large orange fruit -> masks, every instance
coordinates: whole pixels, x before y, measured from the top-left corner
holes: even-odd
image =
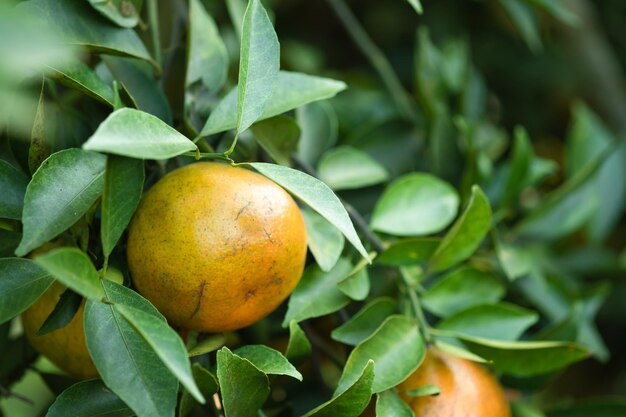
[[[34,348],[61,369],[79,378],[95,378],[99,375],[87,350],[84,333],[83,323],[84,301],[70,323],[64,327],[38,337],[36,333],[54,308],[66,287],[55,281],[48,290],[32,305],[22,314],[22,322],[25,334]]]
[[[417,417],[510,417],[510,408],[501,385],[486,369],[477,363],[453,356],[431,347],[428,350],[424,361],[417,370],[398,387],[401,397],[412,409]],[[425,385],[437,385],[441,391],[438,396],[427,396],[415,397],[403,393]]]
[[[143,198],[130,225],[127,250],[128,264],[137,290],[154,304],[168,319],[172,325],[199,331],[218,332],[238,329],[256,322],[274,310],[294,289],[302,275],[306,254],[306,232],[304,222],[298,207],[289,194],[276,184],[262,176],[248,170],[218,163],[200,162],[172,171],[151,188]]]

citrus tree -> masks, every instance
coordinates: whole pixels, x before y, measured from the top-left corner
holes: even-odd
[[[0,10],[0,413],[6,416],[137,416],[141,417],[364,416],[602,417],[626,415],[626,400],[609,396],[624,388],[625,365],[611,358],[625,306],[604,300],[624,289],[623,213],[626,203],[626,101],[619,60],[612,48],[626,50],[619,20],[601,27],[596,12],[604,19],[624,7],[610,2],[598,9],[585,1],[500,0],[459,5],[452,1],[343,2],[152,0],[31,0],[2,2]],[[617,364],[601,383],[586,376],[603,363]],[[587,393],[604,395],[592,401],[575,401]],[[569,390],[570,381],[587,388]]]

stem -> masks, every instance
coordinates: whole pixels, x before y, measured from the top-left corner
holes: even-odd
[[[313,329],[308,323],[301,323],[302,328],[310,341],[312,345],[318,349],[328,357],[339,369],[343,369],[345,366],[345,360],[337,355],[332,349]]]
[[[197,159],[215,159],[227,161],[231,163],[234,163],[234,161],[223,153],[214,153],[192,152],[187,152],[182,154],[182,156],[189,156],[193,157]]]
[[[162,67],[162,60],[161,47],[159,35],[158,12],[157,0],[147,0],[147,10],[150,30],[154,56],[155,60],[159,67]]]
[[[389,62],[381,50],[372,40],[343,0],[327,0],[330,5],[362,53],[368,58],[371,64],[378,73],[395,102],[402,117],[407,120],[414,122],[416,119],[411,102],[409,100],[407,94]]]
[[[429,325],[424,315],[420,300],[418,299],[415,289],[411,285],[409,280],[406,276],[404,271],[400,267],[400,272],[402,279],[402,281],[409,296],[410,301],[413,312],[420,326],[420,329],[427,343],[431,343],[432,339]]]
[[[109,256],[105,256],[100,274],[100,278],[103,279],[105,278],[108,266]]]
[[[34,407],[35,403],[35,402],[29,398],[21,395],[10,390],[1,385],[0,386],[0,393],[2,396],[13,397],[22,401]]]

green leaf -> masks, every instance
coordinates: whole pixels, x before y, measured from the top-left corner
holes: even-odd
[[[571,364],[589,356],[589,352],[578,345],[566,342],[543,342],[529,341],[507,342],[462,335],[455,335],[473,352],[490,361],[493,368],[506,374],[518,377],[527,377],[544,374],[562,369]]]
[[[119,417],[131,417],[135,415],[120,398],[108,389],[101,380],[90,380],[77,383],[63,391],[49,408],[46,417],[91,417],[96,416]]]
[[[0,295],[0,324],[6,322],[24,311],[39,298],[53,282],[53,277],[49,275],[46,271],[33,262],[27,259],[13,258],[4,258],[0,260]]]
[[[106,158],[102,155],[77,149],[68,149],[53,154],[45,160],[35,173],[26,191],[22,216],[23,226],[23,238],[15,252],[17,256],[22,256],[53,238],[70,227],[88,210],[101,195],[104,181],[104,171]]]
[[[376,263],[391,266],[399,267],[419,264],[429,260],[432,255],[436,250],[440,243],[440,239],[432,238],[411,238],[399,240],[394,242],[381,253],[376,259]]]
[[[287,359],[291,362],[298,364],[311,355],[312,347],[306,335],[297,322],[292,320],[289,324],[289,331],[290,335],[285,355]]]
[[[362,301],[369,295],[370,289],[370,282],[369,275],[364,265],[360,267],[357,266],[348,276],[338,282],[337,286],[343,293],[352,299],[358,301]],[[363,263],[368,263],[364,259]]]
[[[406,391],[407,394],[414,397],[433,396],[438,396],[441,392],[441,387],[434,385],[425,385],[418,388]]]
[[[369,360],[364,367],[359,373],[354,383],[349,387],[339,394],[334,396],[332,399],[310,411],[301,417],[353,417],[359,415],[367,406],[371,399],[372,391],[372,385],[374,381],[374,362]]]
[[[83,298],[77,293],[67,288],[61,295],[52,312],[48,316],[36,333],[37,336],[41,336],[54,331],[63,327],[70,323],[79,309],[83,300]]]
[[[522,0],[500,0],[501,4],[508,14],[519,31],[526,44],[532,51],[536,52],[542,48],[542,44],[539,32],[539,24],[537,16],[532,7]]]
[[[242,24],[246,8],[247,2],[246,0],[226,0],[225,2],[227,7],[230,18],[234,29],[237,35],[237,40],[241,41],[242,33]]]
[[[108,0],[104,1],[100,0],[89,0],[89,2],[94,9],[114,23],[121,27],[132,28],[136,26],[139,21],[139,17],[143,2],[143,0]]]
[[[46,123],[45,83],[45,79],[43,77],[39,98],[30,136],[30,144],[28,152],[28,166],[31,174],[33,174],[39,167],[44,160],[51,155],[52,142],[50,133]]]
[[[608,397],[606,398],[598,398],[582,401],[564,406],[561,406],[548,412],[546,417],[618,417],[626,415],[626,400],[622,397]]]
[[[558,19],[563,23],[574,26],[580,24],[580,18],[571,8],[567,6],[567,3],[563,1],[543,0],[525,0],[528,2],[533,3],[542,8],[553,16]]]
[[[106,65],[114,79],[118,81],[129,95],[136,108],[157,117],[168,124],[172,125],[172,115],[168,100],[150,68],[147,63],[135,59],[109,56],[103,56],[102,59]]]
[[[224,347],[217,352],[217,374],[220,386],[224,412],[226,417],[256,417],[258,411],[262,406],[269,394],[270,390],[268,377],[260,370],[249,361],[233,354],[228,348]]]
[[[251,126],[252,132],[256,141],[270,156],[277,164],[281,165],[290,166],[291,162],[290,157],[296,148],[300,134],[300,129],[294,119],[285,115],[280,115],[256,123]]]
[[[65,247],[55,249],[35,257],[34,261],[62,284],[89,299],[98,300],[102,299],[104,295],[98,273],[86,254],[77,248],[72,248]]]
[[[189,6],[189,24],[187,69],[185,83],[186,88],[199,81],[210,92],[218,91],[226,81],[228,69],[228,53],[214,21],[199,0],[191,0]]]
[[[128,321],[138,334],[140,334],[165,365],[178,379],[191,395],[199,402],[204,403],[205,400],[194,380],[191,371],[191,366],[188,358],[187,351],[182,341],[176,332],[166,323],[159,318],[145,312],[140,309],[122,304],[115,304],[115,309]]]
[[[489,361],[471,352],[457,339],[453,339],[449,337],[445,337],[441,338],[436,336],[435,337],[433,344],[442,351],[451,355],[471,361],[479,363],[485,363],[489,362]]]
[[[324,218],[312,210],[304,206],[301,210],[306,226],[308,247],[317,263],[323,271],[327,272],[332,269],[340,257],[344,247],[345,239],[341,232]]]
[[[471,256],[478,247],[489,230],[491,226],[491,210],[488,199],[483,192],[478,186],[474,185],[470,199],[464,212],[444,237],[432,258],[429,266],[431,271],[441,271],[451,267]]]
[[[515,132],[514,141],[511,158],[511,166],[503,193],[502,204],[507,205],[514,203],[519,196],[524,186],[527,175],[533,155],[532,146],[528,134],[524,128],[517,126]]]
[[[416,323],[404,316],[391,316],[386,319],[373,335],[358,345],[351,353],[347,361],[335,392],[336,394],[343,392],[359,378],[361,368],[371,360],[375,362],[374,379],[371,392],[377,393],[396,386],[414,372],[423,360],[426,349],[425,343],[419,331]]]
[[[497,276],[468,267],[462,267],[446,275],[440,279],[422,295],[422,302],[427,309],[433,313],[441,317],[447,317],[463,310],[480,304],[495,303],[503,297],[505,290],[504,286],[497,277]]]
[[[328,185],[331,189],[335,190],[356,189],[385,182],[389,179],[389,174],[383,166],[366,153],[350,146],[341,146],[331,150],[324,154],[319,163],[318,172],[319,178]]]
[[[517,306],[512,304],[503,303],[492,305],[482,305],[471,307],[446,318],[438,323],[436,327],[439,329],[466,335],[495,340],[512,341],[516,340],[522,335],[524,331],[537,322],[539,317],[537,313]]]
[[[283,322],[285,328],[293,319],[297,322],[310,318],[322,316],[337,311],[349,303],[349,298],[342,293],[337,287],[337,283],[351,272],[352,266],[346,259],[340,259],[330,272],[324,272],[316,265],[309,266],[305,271],[298,285],[289,298],[288,309]]]
[[[441,231],[450,224],[458,212],[459,198],[454,188],[447,183],[429,174],[419,173],[410,173],[398,179],[388,186],[376,205],[372,216],[371,227],[375,230],[399,236],[414,236],[431,234]]]
[[[199,356],[211,352],[215,351],[225,345],[227,341],[225,334],[216,334],[214,335],[209,335],[189,350],[188,354],[190,357]]]
[[[263,120],[294,109],[308,103],[332,97],[346,88],[345,83],[327,78],[317,77],[299,73],[280,71],[272,95],[267,101],[264,112],[255,120]],[[237,106],[238,88],[233,88],[220,102],[208,119],[201,132],[200,136],[206,136],[236,128],[237,124]]]
[[[102,20],[97,14],[92,11],[86,2],[65,0],[58,1],[32,0],[18,5],[22,11],[40,19],[44,22],[54,22],[54,27],[68,44],[84,47],[93,52],[134,57],[148,61],[156,67],[156,65],[136,32],[127,28],[118,28]]]
[[[132,159],[109,154],[107,159],[101,208],[101,239],[104,256],[109,256],[129,223],[136,209],[142,194],[144,179],[144,164],[142,160]]]
[[[418,14],[423,14],[423,7],[420,0],[407,0],[407,1],[414,9]]]
[[[256,162],[258,163],[247,163],[263,175],[280,185],[321,215],[343,233],[343,234],[365,259],[370,260],[369,255],[363,246],[343,205],[336,195],[321,181],[300,171],[278,165]]]
[[[310,103],[296,108],[296,119],[301,129],[301,134],[297,149],[297,155],[300,160],[307,163],[311,166],[315,166],[322,154],[336,143],[338,132],[338,123],[337,116],[332,106],[328,102],[323,101]]]
[[[266,11],[259,0],[250,0],[243,18],[238,83],[237,118],[237,133],[243,132],[262,115],[273,92],[279,70],[280,60],[280,49],[278,39]]]
[[[22,218],[22,212],[26,190],[28,183],[28,178],[11,164],[4,160],[0,159],[0,190],[2,190],[2,198],[0,201],[0,218],[14,219],[18,220]]]
[[[219,386],[216,375],[214,375],[208,370],[204,368],[198,363],[194,363],[192,366],[192,370],[193,376],[201,392],[206,398],[210,398],[214,394],[218,392]],[[188,413],[192,411],[193,407],[198,404],[189,393],[189,392],[184,389],[179,403],[178,414],[179,417],[185,417]]]
[[[150,303],[131,290],[106,280],[102,280],[102,284],[110,301],[115,304],[107,304],[93,301],[86,302],[84,314],[85,337],[89,352],[104,383],[115,393],[140,417],[171,417],[174,413],[177,400],[178,382],[147,342],[119,312],[114,305],[118,303],[128,306],[132,306],[158,318],[166,325],[166,321]]]
[[[110,106],[114,106],[114,92],[112,86],[103,81],[94,71],[85,64],[80,61],[76,61],[71,64],[61,67],[51,67],[53,74],[58,81],[67,86],[82,92],[95,99]]]
[[[8,231],[0,228],[0,258],[10,257],[12,256],[22,237],[20,233],[12,231]]]
[[[388,389],[377,394],[376,407],[376,416],[395,417],[414,417],[413,412],[406,402],[402,400],[394,389]]]
[[[351,319],[331,332],[331,337],[335,340],[345,344],[355,346],[371,336],[374,332],[396,309],[396,304],[393,298],[387,297],[382,297],[372,301],[359,310]]]
[[[112,113],[103,121],[93,135],[83,145],[83,149],[109,153],[141,159],[165,159],[180,155],[184,153],[197,150],[195,144],[177,131],[153,115],[138,110],[127,108],[123,108]]]
[[[279,352],[271,348],[264,345],[245,345],[235,350],[233,353],[249,361],[260,370],[267,375],[271,374],[276,375],[285,375],[296,379],[302,382],[302,376],[290,362],[288,359]]]

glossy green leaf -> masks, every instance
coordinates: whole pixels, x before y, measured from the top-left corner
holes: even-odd
[[[156,117],[141,111],[128,108],[124,108],[114,112],[103,121],[95,132],[83,146],[84,149],[110,153],[118,155],[141,159],[165,159],[180,155],[186,152],[195,151],[196,147],[191,141],[174,129]]]
[[[414,417],[413,412],[406,402],[402,400],[394,389],[388,389],[377,394],[376,407],[376,416],[379,417],[385,416],[386,417]]]
[[[517,28],[525,42],[531,50],[536,51],[540,50],[543,47],[539,33],[539,24],[537,16],[532,7],[526,1],[520,0],[500,0],[501,4],[508,14]]]
[[[108,304],[92,301],[86,303],[84,314],[85,337],[89,352],[104,383],[116,394],[140,417],[171,417],[174,413],[177,400],[178,383],[175,377],[163,363],[148,343],[118,311],[115,307],[117,303],[128,306],[132,306],[154,316],[166,325],[166,321],[150,303],[131,290],[106,280],[101,281],[108,297],[114,304]]]
[[[330,98],[346,88],[345,83],[331,79],[284,71],[280,71],[272,95],[266,102],[265,111],[255,120],[263,120],[277,115],[311,102]],[[217,107],[211,114],[201,132],[202,137],[232,129],[237,128],[237,107],[238,87],[228,93],[220,102]]]
[[[237,119],[237,132],[240,133],[245,130],[263,114],[272,95],[278,74],[280,62],[280,49],[278,39],[268,15],[260,0],[250,0],[243,18],[238,82]]]
[[[416,323],[404,316],[391,316],[386,319],[373,335],[358,345],[351,353],[347,361],[335,392],[336,394],[343,392],[359,378],[361,370],[368,361],[373,360],[375,364],[372,392],[377,393],[396,386],[414,372],[423,360],[426,350],[426,346]],[[397,352],[402,352],[401,356]]]
[[[333,268],[328,272],[324,272],[316,265],[309,266],[305,271],[298,285],[289,298],[288,309],[283,322],[283,327],[286,327],[293,319],[297,322],[310,318],[322,316],[337,311],[349,303],[349,298],[338,289],[337,283],[348,275],[352,271],[352,266],[346,259],[340,259]]]
[[[189,350],[188,354],[190,357],[199,356],[207,353],[212,352],[217,350],[226,344],[227,340],[225,334],[212,334],[214,335],[209,335]]]
[[[114,105],[114,92],[112,86],[108,84],[99,77],[96,72],[80,61],[76,61],[69,65],[57,68],[53,67],[51,68],[56,79],[64,85],[82,92],[99,101],[112,106]]]
[[[0,260],[0,295],[0,323],[4,323],[23,312],[43,294],[53,281],[53,277],[35,263],[27,259],[13,258],[4,258]]]
[[[454,339],[449,337],[439,337],[435,336],[433,344],[435,346],[440,350],[453,356],[479,363],[488,363],[489,361],[482,357],[468,350],[458,339]]]
[[[511,164],[503,194],[502,205],[508,205],[514,203],[516,198],[518,198],[525,184],[525,179],[527,175],[533,155],[532,146],[526,130],[518,126],[515,130],[514,140],[511,158]]]
[[[414,9],[418,14],[422,14],[423,12],[423,7],[421,3],[421,0],[407,0],[408,2]]]
[[[290,363],[288,359],[279,352],[271,348],[264,345],[245,345],[235,350],[233,353],[242,358],[246,359],[263,372],[268,375],[285,375],[296,379],[302,382],[302,376],[298,370]]]
[[[346,277],[338,282],[337,286],[343,293],[352,299],[358,301],[362,301],[369,295],[370,289],[370,279],[366,268],[364,266],[360,268],[356,268]]]
[[[432,238],[410,238],[399,240],[394,242],[388,247],[376,258],[376,262],[384,265],[400,267],[418,264],[428,261],[432,255],[436,250],[440,243],[440,239]]]
[[[328,102],[323,101],[310,103],[296,108],[296,119],[301,129],[301,134],[297,149],[297,155],[300,160],[312,166],[316,166],[319,159],[324,152],[336,143],[338,132],[338,123],[337,116],[332,106]]]
[[[54,308],[40,327],[36,333],[37,336],[41,336],[54,331],[63,327],[70,323],[79,309],[83,300],[83,298],[77,293],[67,288],[61,295]]]
[[[41,267],[57,280],[67,287],[72,289],[86,298],[96,300],[102,299],[104,295],[98,273],[86,254],[77,248],[72,248],[64,247],[55,249],[35,257],[34,261]]]
[[[481,189],[477,186],[473,186],[471,197],[465,210],[461,216],[446,234],[433,256],[429,266],[432,271],[440,271],[451,267],[471,256],[478,247],[491,227],[491,209],[487,198]]]
[[[296,321],[291,321],[289,324],[289,332],[290,334],[288,344],[286,349],[285,356],[290,362],[298,364],[311,355],[312,347],[306,335],[300,326]]]
[[[343,205],[335,194],[323,183],[315,178],[300,171],[277,165],[257,162],[248,164],[263,175],[280,185],[321,215],[343,233],[347,239],[359,252],[365,259],[370,260],[369,255],[363,246]]]
[[[445,182],[429,174],[417,173],[411,173],[400,178],[389,185],[377,203],[372,215],[371,226],[374,230],[400,236],[412,236],[432,234],[440,231],[449,225],[457,214],[459,203],[459,198],[454,188]]]
[[[538,342],[530,341],[510,342],[479,338],[464,335],[459,337],[471,351],[490,361],[493,368],[506,374],[521,377],[525,377],[546,374],[566,367],[589,356],[589,352],[578,345],[566,342]]]
[[[19,5],[22,10],[47,22],[55,22],[54,27],[69,44],[85,47],[92,52],[129,56],[149,61],[156,66],[149,53],[136,32],[127,28],[117,28],[104,20],[91,10],[87,2],[66,0],[57,1],[37,0],[32,0]]]
[[[22,237],[21,233],[0,229],[0,258],[4,258],[13,256],[15,250],[19,244]]]
[[[389,174],[385,168],[374,159],[364,152],[349,146],[340,146],[331,150],[324,154],[319,163],[318,170],[318,176],[324,182],[333,190],[356,189],[385,182],[389,179]]]
[[[139,21],[143,0],[89,0],[89,2],[95,10],[119,26],[129,28],[135,27]]]
[[[140,334],[170,371],[176,376],[181,383],[194,398],[203,404],[205,400],[194,380],[191,371],[191,366],[187,355],[187,351],[182,341],[176,332],[168,325],[158,318],[137,308],[132,307],[121,304],[116,304],[115,308],[133,327],[138,334]]]
[[[226,80],[228,69],[228,53],[219,33],[217,26],[202,4],[200,0],[192,0],[189,4],[189,20],[188,57],[185,84],[187,88],[200,80],[203,86],[211,92],[218,91],[223,85]]]
[[[461,311],[439,322],[436,327],[443,330],[478,337],[495,340],[512,341],[516,340],[522,335],[524,331],[537,322],[539,317],[537,313],[517,306],[512,304],[502,303],[500,304],[475,306]]]
[[[342,253],[345,242],[345,238],[341,232],[324,218],[312,210],[304,206],[301,210],[306,225],[308,247],[317,263],[323,271],[328,272],[335,265]]]
[[[53,238],[73,225],[93,204],[101,196],[104,179],[104,171],[106,159],[103,155],[78,149],[68,149],[56,153],[47,158],[35,173],[26,190],[22,219],[24,227],[22,240],[15,253],[19,256],[23,256],[32,250]]]
[[[210,398],[214,394],[218,392],[219,386],[217,379],[217,377],[198,363],[194,363],[192,366],[192,370],[193,376],[201,392],[206,398]],[[184,417],[199,403],[184,389],[179,402],[178,413],[178,417]]]
[[[135,415],[120,398],[105,386],[101,380],[89,380],[76,383],[61,393],[50,407],[45,417],[91,417],[95,416],[118,417],[131,417]]]
[[[228,348],[224,347],[217,352],[217,374],[219,382],[224,412],[226,417],[256,417],[258,411],[262,406],[269,394],[270,390],[268,377],[260,370],[249,361],[238,356],[232,353]]]
[[[382,297],[377,299],[373,300],[362,308],[348,321],[332,331],[331,336],[333,339],[345,344],[355,346],[371,336],[388,317],[393,314],[396,309],[396,303],[391,297]]]
[[[130,58],[107,56],[101,58],[106,65],[112,76],[123,88],[130,96],[132,102],[137,109],[144,111],[157,117],[166,123],[172,125],[172,113],[169,105],[168,100],[153,73],[150,66],[145,62]]]
[[[4,160],[0,160],[0,190],[2,190],[2,199],[0,199],[0,218],[21,219],[25,193],[29,181],[27,177],[13,166]]]
[[[463,310],[480,304],[495,303],[503,297],[505,290],[504,286],[500,281],[497,276],[468,267],[464,267],[451,272],[440,279],[422,295],[421,301],[428,310],[437,315],[443,317],[447,317]]]
[[[132,159],[109,154],[107,159],[101,208],[101,236],[102,248],[105,256],[109,256],[129,223],[142,195],[144,179],[144,164],[142,160]]]
[[[332,399],[310,411],[301,417],[352,417],[360,415],[367,406],[370,401],[372,393],[372,385],[374,381],[374,362],[369,360],[359,373],[354,383],[339,394],[334,396]]]
[[[270,156],[278,165],[291,166],[291,154],[295,151],[300,134],[300,130],[294,119],[283,115],[279,115],[256,123],[251,126],[252,133],[257,142]]]
[[[578,402],[571,404],[558,407],[547,412],[547,417],[618,417],[626,415],[626,400],[622,397],[608,397],[606,398],[596,398]]]

